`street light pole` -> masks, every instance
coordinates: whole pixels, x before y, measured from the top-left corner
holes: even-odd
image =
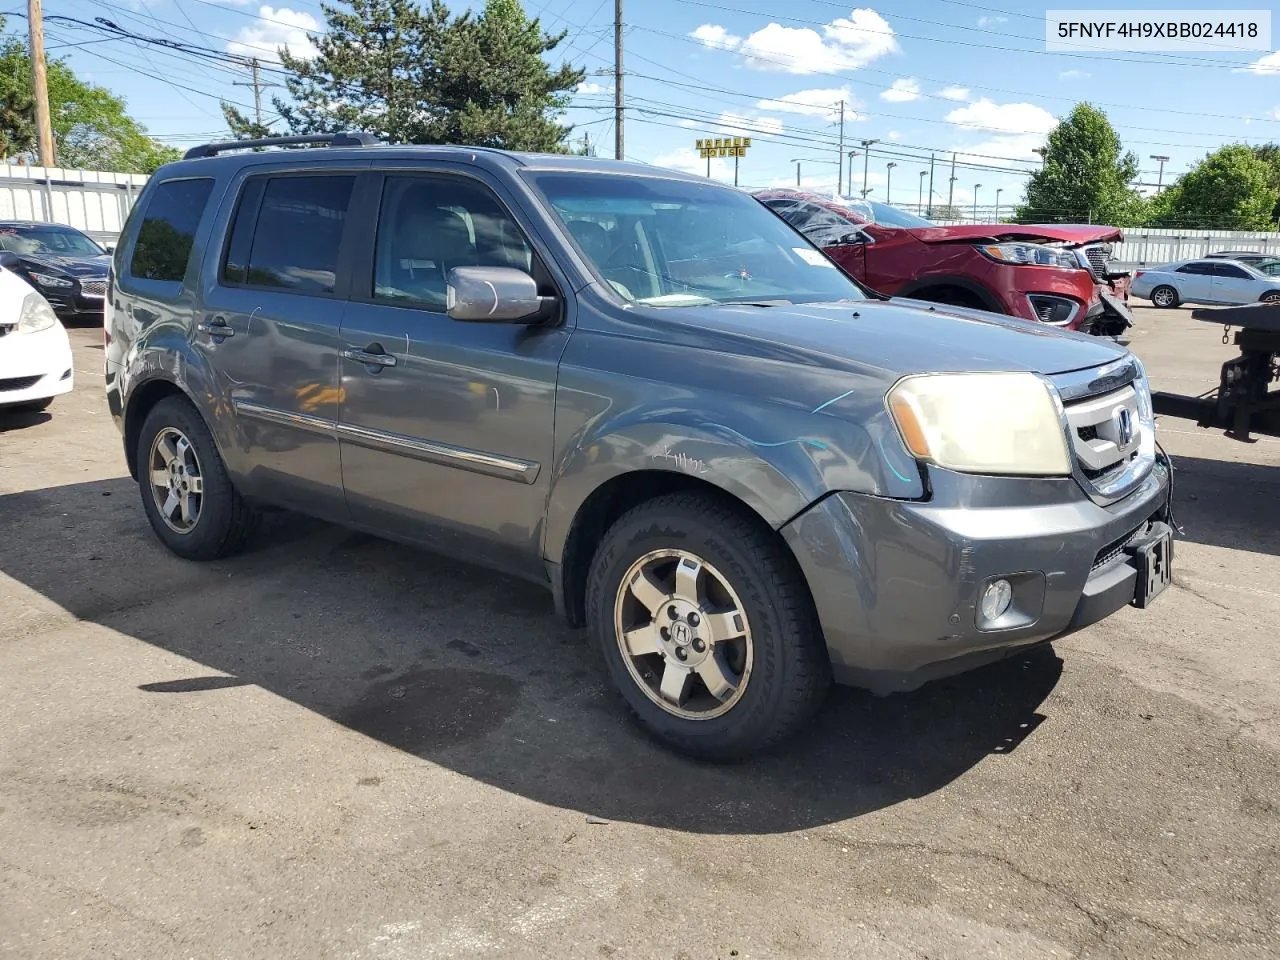
[[[855,150],[851,150],[847,152],[849,164],[848,186],[850,195],[853,193],[852,181],[853,177],[853,160],[860,152]]]
[[[796,187],[801,188],[801,159],[793,159],[790,161],[796,163]]]
[[[868,167],[869,159],[869,150],[870,146],[878,142],[877,140],[862,140],[861,144],[864,150],[864,168],[863,197],[867,194]]]
[[[978,192],[982,185],[977,183],[974,188],[974,194],[973,217],[975,223],[977,222]]]
[[[1161,191],[1162,187],[1163,171],[1164,164],[1170,159],[1169,156],[1155,155],[1151,155],[1150,158],[1159,162],[1159,168],[1157,190],[1157,196]]]
[[[886,166],[886,186],[885,203],[887,204],[891,203],[891,179],[892,169],[897,166],[897,162],[889,162]]]
[[[999,223],[1000,221],[999,215],[1000,207],[1000,196],[1004,188],[997,188],[996,193],[996,204],[994,222]]]
[[[929,171],[922,170],[919,174],[919,187],[918,192],[917,215],[924,216],[923,194],[925,177],[929,174]]]

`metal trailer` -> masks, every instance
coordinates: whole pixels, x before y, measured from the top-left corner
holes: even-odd
[[[1270,386],[1280,380],[1280,304],[1267,303],[1221,308],[1192,310],[1192,319],[1223,326],[1222,343],[1228,343],[1231,328],[1237,327],[1233,340],[1241,355],[1222,364],[1218,387],[1196,397],[1160,392],[1152,394],[1155,414],[1196,421],[1199,426],[1224,429],[1234,439],[1251,442],[1253,433],[1280,437],[1280,390]]]

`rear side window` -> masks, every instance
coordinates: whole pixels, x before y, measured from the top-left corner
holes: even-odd
[[[315,175],[249,179],[239,202],[222,271],[223,283],[273,288],[314,295],[331,295],[335,288],[341,242],[355,177],[348,175]]]
[[[166,181],[158,185],[149,198],[135,241],[129,266],[129,276],[140,279],[179,282],[183,280],[191,253],[197,228],[215,183],[210,177]]]

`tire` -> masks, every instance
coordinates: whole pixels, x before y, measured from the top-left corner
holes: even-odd
[[[1151,300],[1154,306],[1165,309],[1174,308],[1178,307],[1180,303],[1180,298],[1176,289],[1168,285],[1160,285],[1153,289],[1151,295]]]
[[[1259,302],[1264,303],[1280,303],[1280,290],[1276,290],[1266,292],[1259,298]]]
[[[156,535],[169,550],[184,559],[205,561],[232,555],[242,550],[256,530],[261,516],[242,499],[232,485],[208,427],[193,406],[181,397],[164,398],[148,413],[140,432],[136,456],[139,488],[145,512]],[[160,499],[164,488],[157,488],[153,482],[163,470],[174,482],[167,492],[177,497],[177,506],[166,515]],[[166,495],[165,503],[173,502]]]
[[[777,535],[755,517],[720,497],[697,493],[677,493],[656,498],[628,511],[607,530],[593,558],[587,588],[587,623],[614,685],[644,730],[680,753],[703,759],[737,760],[780,743],[806,723],[820,706],[831,682],[830,665],[812,599],[798,566]],[[660,691],[668,672],[688,678],[681,688],[687,696],[674,703]],[[702,564],[694,578],[674,579],[692,558]],[[640,637],[632,648],[641,654],[624,653],[622,637]],[[718,698],[710,689],[728,679]],[[676,661],[683,643],[687,663]],[[642,584],[640,594],[627,584]]]

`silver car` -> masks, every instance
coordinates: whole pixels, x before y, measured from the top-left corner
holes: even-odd
[[[1245,263],[1209,258],[1177,261],[1153,268],[1136,270],[1129,291],[1134,296],[1151,300],[1156,307],[1172,308],[1184,303],[1235,305],[1257,302],[1280,302],[1280,277],[1271,276]]]

